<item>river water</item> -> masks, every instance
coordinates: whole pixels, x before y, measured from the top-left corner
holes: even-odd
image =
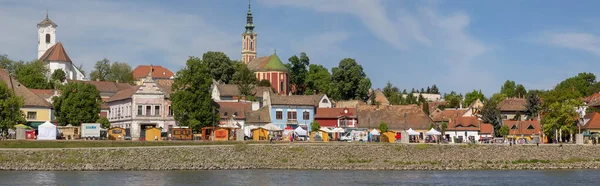
[[[554,185],[597,185],[600,180],[600,170],[573,170],[539,171],[535,170],[521,171],[349,171],[293,170],[220,170],[218,171],[101,171],[97,172],[91,171],[84,171],[80,172],[72,171],[57,172],[53,171],[26,172],[18,171],[6,171],[0,172],[0,185],[88,185],[92,186],[99,185],[211,185],[324,185],[328,186],[339,185],[347,186],[352,185],[541,185],[545,186]]]

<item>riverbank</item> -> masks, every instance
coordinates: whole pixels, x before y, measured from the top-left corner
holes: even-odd
[[[13,149],[0,151],[0,170],[54,170],[58,171],[75,170],[210,170],[233,169],[306,169],[329,170],[510,170],[533,169],[600,169],[600,146],[589,146],[567,145],[561,147],[553,145],[534,146],[476,145],[430,145],[422,144],[412,145],[388,144],[342,143],[300,144],[248,144],[163,147],[115,148],[46,149]]]

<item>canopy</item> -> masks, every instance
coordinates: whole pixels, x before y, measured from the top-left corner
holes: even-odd
[[[380,132],[378,130],[374,129],[370,131],[372,135],[380,135]]]
[[[415,131],[411,128],[410,127],[408,131],[407,129],[407,133],[410,135],[418,135],[421,134]]]
[[[273,124],[269,123],[270,124],[267,124],[263,126],[260,127],[270,131],[279,131],[283,130],[279,127]]]
[[[341,128],[337,127],[339,128],[335,128],[331,130],[332,132],[339,133],[344,133],[345,131],[345,129]]]
[[[442,134],[438,131],[432,128],[430,128],[432,129],[427,132],[426,131],[426,135],[440,135]]]
[[[293,131],[300,136],[305,136],[307,135],[307,131],[305,130],[301,127],[298,127]]]
[[[27,129],[32,128],[28,126],[23,124],[19,124],[12,126],[15,128],[23,128]]]
[[[46,122],[38,126],[38,134],[37,139],[40,140],[56,140],[57,134],[57,130],[56,126],[48,121],[46,121]]]
[[[318,130],[324,131],[328,133],[332,133],[332,131],[326,127],[322,127]]]
[[[254,125],[248,125],[250,126],[246,126],[245,129],[249,130],[258,129],[256,128],[260,128]]]

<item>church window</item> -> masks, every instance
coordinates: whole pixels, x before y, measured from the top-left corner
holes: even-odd
[[[284,88],[283,89],[284,83],[282,82],[280,82],[280,92],[283,92]]]
[[[46,38],[45,42],[46,40],[46,43],[50,43],[51,36],[49,35],[51,34],[46,34],[45,38]]]
[[[252,40],[250,43],[250,50],[253,50],[254,48],[253,44],[254,44]]]

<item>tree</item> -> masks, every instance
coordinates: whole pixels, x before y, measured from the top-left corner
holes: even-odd
[[[17,69],[25,63],[22,61],[17,62],[10,59],[9,59],[7,55],[0,55],[0,68],[6,69],[11,75],[16,76],[16,72],[19,70]]]
[[[385,95],[387,99],[391,99],[392,96],[394,92],[392,91],[393,85],[388,81],[386,85],[383,89],[383,91],[382,91],[384,95]]]
[[[233,76],[232,82],[237,85],[241,96],[250,96],[255,94],[251,91],[253,91],[254,87],[258,82],[256,77],[254,74],[254,72],[247,68],[246,64],[242,63],[240,63],[236,65],[235,73]]]
[[[42,63],[36,60],[29,62],[19,66],[16,73],[16,77],[20,83],[24,85],[28,88],[37,89],[46,89],[52,86],[46,78],[49,71],[46,66]]]
[[[466,106],[470,105],[475,101],[478,99],[481,100],[485,100],[485,96],[482,94],[481,90],[477,91],[478,90],[473,90],[473,91],[466,94],[465,93],[465,97],[464,101]]]
[[[332,69],[332,81],[336,91],[338,91],[332,96],[337,100],[343,100],[358,99],[363,100],[368,97],[368,91],[371,86],[371,82],[363,70],[362,66],[357,63],[354,59],[346,58],[341,60],[338,66]]]
[[[233,78],[233,76],[236,71],[233,64],[234,63],[225,53],[221,52],[216,52],[210,51],[203,54],[202,58],[202,62],[206,64],[210,71],[210,77],[215,80],[222,83],[228,84]]]
[[[257,86],[266,87],[271,87],[271,82],[269,80],[265,79],[261,80],[260,80],[257,85]]]
[[[63,126],[70,124],[78,127],[81,123],[89,123],[96,122],[99,118],[101,99],[99,92],[94,85],[83,83],[75,83],[71,82],[64,85],[61,89],[61,96],[53,98],[53,105],[58,123]]]
[[[507,127],[509,126],[501,126],[497,131],[497,136],[500,136],[504,137],[508,135],[510,131],[511,130]]]
[[[289,58],[288,60],[290,63],[285,65],[288,67],[290,75],[290,84],[294,87],[295,91],[293,94],[299,95],[303,94],[307,87],[306,82],[308,72],[307,68],[309,68],[310,62],[310,60],[306,53],[302,52],[299,57],[295,55]]]
[[[190,57],[187,61],[185,67],[177,72],[172,86],[173,92],[171,96],[172,109],[174,113],[175,120],[181,125],[190,127],[195,131],[199,131],[202,127],[215,125],[219,117],[218,112],[218,105],[212,99],[210,89],[212,82],[208,66],[196,57]]]
[[[527,92],[525,88],[522,84],[518,84],[516,87],[515,92],[515,97],[522,98],[524,98],[527,94]]]
[[[497,103],[489,100],[486,100],[486,102],[482,108],[481,111],[481,118],[484,123],[488,123],[493,125],[497,135],[498,133],[499,135],[498,130],[500,129],[502,120],[500,111],[497,107]]]
[[[385,122],[381,121],[379,127],[380,132],[388,132],[389,129],[388,128],[387,124]]]
[[[104,117],[100,117],[96,122],[96,123],[100,123],[103,129],[104,128],[110,128],[110,123],[108,119]]]
[[[596,76],[592,73],[587,73],[583,72],[585,73],[580,73],[576,76],[568,78],[561,82],[555,86],[555,90],[566,90],[578,93],[582,96],[586,97],[592,94],[596,91],[594,87],[597,83],[596,80]]]
[[[90,79],[93,80],[102,81],[106,81],[108,78],[110,73],[110,69],[111,61],[106,58],[96,62],[95,66],[94,64],[94,69],[90,74]]]
[[[310,125],[311,127],[311,131],[318,131],[320,128],[320,124],[318,122],[314,121],[313,122],[312,121]]]
[[[526,102],[527,102],[525,114],[530,118],[534,118],[538,116],[538,112],[540,111],[541,101],[539,97],[535,91],[530,91],[527,95]]]
[[[311,94],[315,93],[317,94],[324,93],[330,96],[330,97],[334,95],[332,95],[332,82],[331,75],[327,69],[321,65],[314,64],[310,64],[309,66],[309,70],[307,74],[307,77],[306,82],[307,88],[305,91],[306,94]]]
[[[570,99],[563,102],[555,102],[549,105],[547,110],[544,115],[541,122],[543,126],[544,133],[548,138],[553,139],[557,139],[555,134],[558,134],[555,132],[561,130],[569,134],[574,134],[576,129],[576,123],[578,120],[578,115],[576,111],[576,107],[582,106],[582,101],[575,99]]]
[[[408,93],[404,101],[404,104],[417,104],[418,101],[417,100],[411,92],[409,95]]]
[[[431,92],[431,88],[428,86],[426,90],[426,93],[430,94]]]
[[[506,99],[508,97],[504,94],[500,93],[496,93],[492,95],[488,101],[490,102],[494,102],[492,103],[497,104]]]
[[[52,82],[58,82],[60,83],[65,82],[66,78],[66,74],[65,73],[62,69],[58,69],[56,70],[52,73],[51,78]]]
[[[450,94],[446,94],[444,95],[444,99],[445,99],[447,103],[447,107],[452,108],[459,108],[462,101],[462,95],[455,93],[457,92],[451,91],[451,93]]]
[[[7,86],[4,82],[0,82],[0,119],[0,128],[3,132],[7,130],[17,124],[21,123],[25,123],[26,121],[21,112],[20,109],[24,104],[23,99],[13,94],[13,90]]]
[[[439,90],[437,86],[434,84],[433,86],[432,84],[431,93],[434,94],[439,94]]]
[[[430,114],[429,105],[427,101],[426,101],[422,103],[422,108],[423,112],[427,114],[428,115]]]
[[[125,83],[129,83],[129,84],[133,83],[134,79],[131,66],[128,64],[124,62],[115,62],[110,65],[110,68],[109,75],[107,80],[109,81]]]
[[[446,123],[445,121],[441,123],[440,127],[440,131],[442,134],[442,136],[445,136],[445,132],[447,128],[447,124],[448,126],[447,121]]]
[[[515,97],[516,93],[516,86],[514,81],[507,80],[501,87],[501,89],[500,93],[505,95],[510,98],[513,97]]]

